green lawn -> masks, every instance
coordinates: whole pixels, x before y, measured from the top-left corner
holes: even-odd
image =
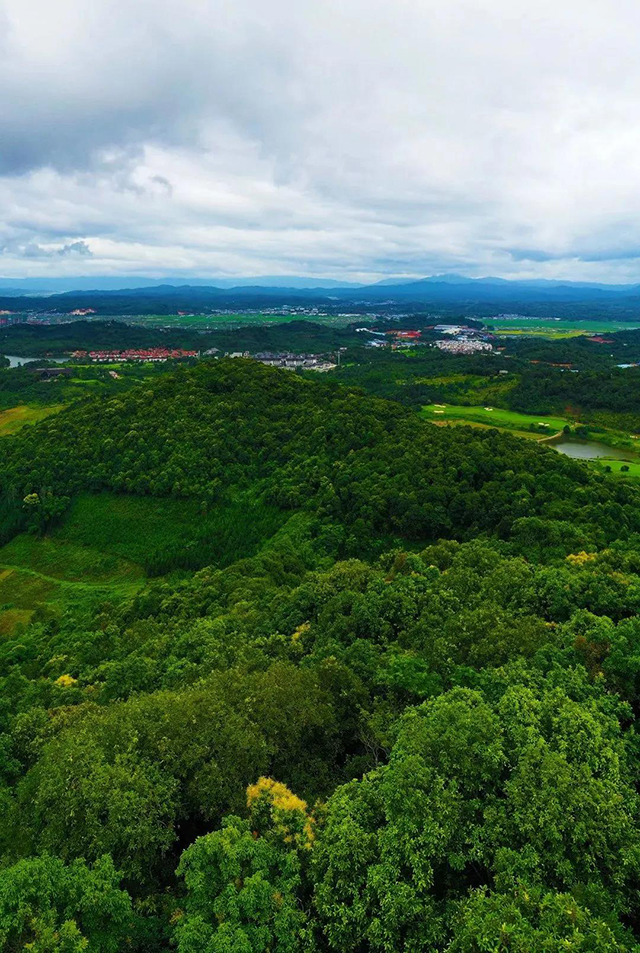
[[[596,461],[589,461],[601,468],[609,467],[612,474],[617,474],[623,477],[628,477],[640,479],[640,462],[626,462],[623,460],[616,460],[604,458],[600,458]],[[623,473],[621,467],[625,466],[629,469]]]
[[[534,415],[515,412],[498,408],[489,409],[481,406],[443,405],[432,404],[422,407],[421,416],[426,419],[435,423],[465,423],[478,424],[516,431],[528,431],[532,424],[536,429],[535,434],[554,433],[561,431],[567,424],[574,425],[575,421],[563,417]],[[539,428],[539,424],[546,425]]]

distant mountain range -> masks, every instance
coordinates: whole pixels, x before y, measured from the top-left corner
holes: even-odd
[[[365,303],[407,301],[438,305],[450,304],[499,303],[564,302],[632,301],[637,307],[640,294],[640,284],[612,284],[541,279],[513,280],[495,277],[471,278],[456,274],[443,274],[415,280],[392,278],[368,285],[302,276],[265,276],[217,279],[194,278],[96,277],[0,279],[0,297],[28,296],[42,300],[45,296],[53,296],[52,304],[58,304],[61,297],[72,298],[76,307],[83,302],[90,303],[93,296],[118,300],[162,297],[176,302],[176,307],[196,306],[198,302],[227,301],[231,298],[252,298],[272,302],[292,300],[318,303],[339,301]]]
[[[178,287],[215,287],[223,289],[247,286],[274,287],[282,287],[300,289],[325,289],[345,287],[361,287],[360,283],[343,282],[334,279],[292,276],[266,276],[227,278],[166,277],[160,278],[152,278],[140,276],[81,276],[77,277],[41,277],[18,279],[0,278],[0,295],[55,294],[79,291],[123,291],[142,288],[149,288],[169,286]]]

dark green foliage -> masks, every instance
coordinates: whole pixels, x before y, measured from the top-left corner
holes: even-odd
[[[97,552],[160,572],[182,568],[112,602],[72,604],[6,631],[0,643],[0,950],[166,953],[339,953],[638,952],[640,853],[636,716],[640,703],[640,501],[635,487],[614,482],[542,447],[491,432],[433,428],[397,404],[239,360],[170,373],[114,399],[85,402],[6,442],[1,477],[5,536],[11,536],[30,519],[24,508],[44,506],[33,535],[17,538],[6,551],[30,553],[35,566],[73,551],[74,574],[82,576],[82,552]]]
[[[521,518],[572,520],[586,547],[640,528],[640,493],[625,485],[615,486],[550,450],[532,446],[491,431],[483,433],[427,426],[393,403],[377,401],[326,383],[311,383],[257,364],[235,360],[176,372],[109,401],[86,401],[7,441],[1,484],[6,508],[4,538],[11,534],[22,499],[30,493],[47,494],[53,503],[87,489],[176,497],[197,502],[205,515],[233,490],[258,486],[265,501],[286,509],[309,508],[348,527],[345,552],[367,552],[392,535],[423,541],[445,536],[469,538],[481,532],[496,532],[508,538]],[[567,539],[568,553],[575,542]]]

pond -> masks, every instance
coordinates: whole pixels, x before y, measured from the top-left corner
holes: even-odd
[[[549,441],[549,445],[553,447],[560,452],[577,459],[590,460],[604,458],[634,462],[640,458],[632,451],[613,447],[597,441],[563,436],[559,440]]]
[[[3,355],[9,360],[11,368],[18,367],[30,362],[37,361],[41,362],[48,361],[59,363],[63,363],[68,360],[68,358],[62,357],[50,357],[46,358],[40,357],[29,357],[10,355]]]

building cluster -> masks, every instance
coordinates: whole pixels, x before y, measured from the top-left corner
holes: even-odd
[[[284,368],[294,370],[298,369],[311,370],[322,372],[330,370],[338,366],[320,355],[308,354],[296,354],[288,352],[279,353],[267,352],[259,352],[252,356],[257,361],[266,365]]]
[[[198,352],[194,350],[174,349],[158,347],[154,348],[117,350],[109,351],[104,350],[96,351],[76,351],[71,354],[72,358],[84,359],[88,358],[93,363],[111,363],[127,361],[156,362],[164,362],[169,360],[198,357]]]
[[[474,335],[479,333],[475,328],[464,326],[444,324],[440,324],[433,327],[433,332],[440,333],[452,336],[457,336],[461,335],[466,336]]]
[[[456,354],[472,354],[482,352],[493,352],[493,347],[490,342],[473,337],[469,337],[462,335],[457,335],[451,339],[445,340],[439,340],[435,342],[435,346],[440,350],[447,353]]]

